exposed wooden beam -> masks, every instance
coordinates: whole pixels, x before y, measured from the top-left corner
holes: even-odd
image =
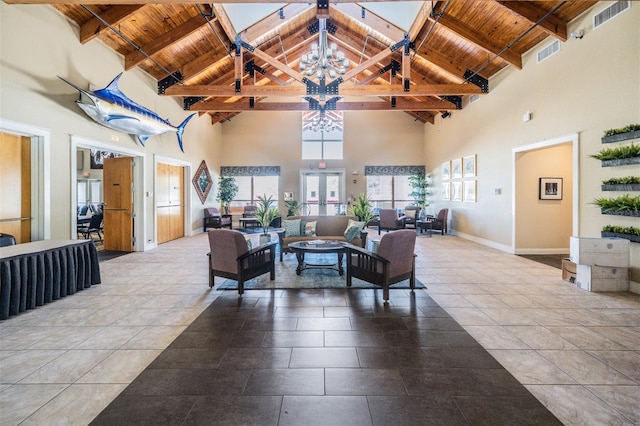
[[[391,56],[394,53],[391,49],[387,48],[377,54],[348,71],[343,77],[343,81],[348,81],[370,67],[376,65],[381,61]]]
[[[408,101],[410,100],[397,99],[394,107],[390,101],[358,102],[345,102],[341,101],[336,103],[336,110],[341,111],[364,110],[369,111],[373,110],[380,111],[439,111],[456,110],[455,105],[445,100]],[[206,101],[193,104],[189,110],[194,111],[236,112],[245,111],[309,111],[309,102],[260,102],[255,104],[253,108],[247,103],[243,102],[235,102]]]
[[[482,94],[481,89],[473,84],[450,84],[412,85],[409,92],[405,92],[402,84],[392,85],[339,85],[339,96],[433,96],[452,95],[459,96],[463,95]],[[241,93],[236,93],[234,87],[227,85],[175,85],[166,89],[164,95],[169,96],[193,96],[216,97],[249,96],[306,96],[306,85],[294,84],[296,85],[278,86],[271,85],[243,87]]]
[[[389,38],[392,42],[400,40],[404,37],[404,32],[400,29],[377,15],[367,10],[363,19],[362,14],[361,7],[354,3],[336,4],[337,2],[330,0],[333,5],[330,9],[330,14],[335,14],[337,11],[347,16],[352,19],[362,23],[383,36]]]
[[[253,43],[264,35],[274,30],[278,26],[287,21],[297,20],[302,15],[309,12],[311,17],[315,10],[315,5],[307,4],[288,4],[282,8],[286,21],[283,21],[280,17],[279,11],[277,11],[268,16],[239,33],[241,35],[242,39],[249,43]]]
[[[424,26],[428,19],[432,10],[432,3],[424,1],[417,15],[408,32],[410,40],[414,40]]]
[[[287,65],[281,62],[274,58],[270,55],[258,48],[255,48],[251,53],[256,57],[262,60],[297,81],[302,82],[304,76]]]
[[[221,4],[213,4],[212,6],[215,14],[216,18],[220,24],[223,30],[229,39],[230,40],[235,40],[237,34],[234,29],[230,19],[227,14],[225,9],[223,8]]]
[[[517,51],[513,48],[504,50],[505,46],[499,46],[494,43],[487,37],[470,27],[465,23],[448,14],[444,14],[439,19],[438,24],[455,33],[459,36],[474,44],[478,47],[492,54],[497,55],[503,60],[517,68],[522,70],[522,60],[521,53]]]
[[[8,4],[46,4],[50,5],[57,4],[71,5],[90,4],[104,4],[104,0],[10,0],[4,1]],[[109,4],[113,5],[132,4],[201,4],[201,0],[146,0],[142,1],[128,0],[109,0]],[[222,0],[215,3],[230,4],[256,3],[256,0]],[[407,0],[360,0],[360,2],[388,2],[405,1]],[[287,3],[299,3],[308,4],[310,0],[287,0]],[[353,3],[353,0],[331,0],[331,4],[340,3]],[[260,0],[260,3],[282,3],[282,0]],[[456,1],[463,1],[461,0],[453,0]]]
[[[117,27],[119,23],[124,21],[139,10],[145,6],[137,3],[132,5],[114,6],[105,11],[100,14],[100,18],[113,27]],[[109,27],[103,24],[102,21],[95,17],[93,17],[80,27],[80,40],[81,44],[84,44],[99,36],[104,31],[108,29]]]
[[[519,15],[533,24],[537,22],[545,16],[548,12],[544,9],[531,2],[505,1],[498,1],[499,4]],[[539,27],[548,34],[557,38],[563,41],[567,41],[567,23],[557,16],[555,15],[551,15],[540,23]]]
[[[141,47],[141,48],[125,56],[125,70],[129,70],[147,59],[147,55],[152,56],[169,47],[177,43],[182,39],[190,35],[201,28],[207,25],[206,20],[199,15],[192,18],[183,24],[167,32],[156,38],[151,42]]]

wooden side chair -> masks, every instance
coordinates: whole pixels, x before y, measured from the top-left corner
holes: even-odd
[[[385,234],[380,241],[376,253],[351,245],[346,245],[347,279],[347,287],[351,287],[353,278],[358,278],[383,288],[383,300],[388,304],[389,296],[389,286],[398,282],[409,279],[411,290],[415,290],[415,256],[414,252],[416,237],[416,233],[412,230],[399,230],[399,231]]]

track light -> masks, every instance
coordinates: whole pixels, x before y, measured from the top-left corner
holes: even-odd
[[[441,116],[442,119],[445,119],[451,116],[452,114],[451,112],[447,111],[441,114]]]

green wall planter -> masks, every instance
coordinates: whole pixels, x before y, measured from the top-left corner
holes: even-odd
[[[639,235],[627,234],[618,233],[601,231],[601,235],[603,238],[610,237],[627,239],[631,241],[632,242],[640,243],[640,237]]]
[[[613,185],[601,185],[601,190],[604,191],[640,191],[640,184],[617,184]]]
[[[601,209],[601,213],[603,214],[610,215],[631,216],[636,217],[640,217],[640,210],[611,210]]]
[[[626,158],[606,160],[602,160],[601,162],[601,166],[604,167],[621,166],[625,165],[629,165],[640,164],[640,157],[633,157],[629,158]]]
[[[610,143],[623,141],[625,140],[636,139],[640,138],[640,130],[635,130],[637,131],[627,132],[609,136],[605,136],[601,138],[602,143]]]

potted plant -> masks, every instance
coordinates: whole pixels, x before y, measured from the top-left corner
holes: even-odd
[[[601,160],[602,167],[626,165],[640,164],[640,145],[632,144],[628,146],[621,146],[614,148],[607,148],[603,149],[596,154],[589,157]]]
[[[632,124],[621,128],[605,130],[602,139],[602,143],[609,143],[622,141],[630,139],[636,139],[640,138],[640,124]]]
[[[613,178],[603,181],[601,188],[604,191],[640,191],[640,176],[626,176],[628,177],[617,178]]]
[[[221,208],[224,214],[230,214],[229,211],[230,210],[229,205],[236,195],[239,189],[235,181],[235,178],[231,176],[219,176],[218,185],[218,190],[216,200],[221,203]]]
[[[613,198],[600,197],[594,200],[594,204],[598,205],[601,209],[602,214],[633,216],[640,216],[640,195],[635,197],[628,194],[626,194],[619,197]]]
[[[283,201],[287,210],[287,216],[294,216],[299,215],[300,211],[300,205],[297,200],[291,199]]]
[[[426,207],[428,206],[427,195],[429,194],[428,189],[429,184],[428,181],[428,177],[423,170],[418,173],[413,175],[408,178],[410,184],[412,188],[412,191],[409,195],[414,199],[415,203],[420,209],[420,214],[422,218],[426,213]]]
[[[365,193],[359,193],[355,198],[349,209],[349,213],[357,217],[359,221],[364,222],[365,225],[371,221],[375,216],[373,212],[372,205],[369,199]]]
[[[640,243],[640,229],[633,227],[634,226],[627,227],[607,225],[602,228],[601,235],[603,237],[612,237],[628,239],[632,242]]]
[[[258,201],[256,204],[255,217],[262,228],[263,232],[260,236],[260,245],[270,242],[271,238],[269,234],[269,228],[272,221],[278,217],[279,213],[278,209],[274,207],[275,201],[271,196],[267,197],[265,193],[263,196],[258,196]]]

